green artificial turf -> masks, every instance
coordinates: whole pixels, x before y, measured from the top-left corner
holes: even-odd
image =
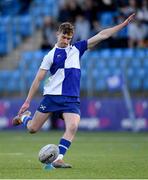
[[[47,144],[51,143],[58,144],[59,139],[63,133],[62,131],[40,132],[36,134],[30,134],[26,131],[27,132],[17,131],[19,132],[6,131],[2,131],[0,134],[0,179],[98,179],[111,179],[111,178],[115,179],[119,178],[126,179],[132,178],[137,179],[141,179],[148,178],[148,133],[134,133],[126,132],[118,133],[108,132],[104,133],[100,132],[78,132],[74,141],[70,149],[65,157],[65,161],[73,165],[73,169],[63,169],[45,170],[42,168],[42,164],[38,161],[38,153],[41,147]]]

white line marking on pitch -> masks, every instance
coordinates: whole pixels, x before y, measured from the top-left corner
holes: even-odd
[[[0,155],[3,155],[1,156],[6,155],[13,156],[13,155],[17,156],[22,155],[24,154],[19,152],[15,153],[11,153],[10,152],[6,153],[0,153]]]

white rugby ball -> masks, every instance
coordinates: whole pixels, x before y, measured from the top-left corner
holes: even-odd
[[[39,152],[38,157],[40,162],[43,163],[47,164],[51,163],[58,157],[59,153],[59,147],[57,145],[53,144],[47,144],[46,146],[42,147],[40,151]]]

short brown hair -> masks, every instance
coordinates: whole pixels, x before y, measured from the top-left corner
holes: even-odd
[[[72,35],[73,35],[74,31],[74,28],[72,24],[68,22],[66,22],[62,23],[59,27],[58,32],[65,34]]]

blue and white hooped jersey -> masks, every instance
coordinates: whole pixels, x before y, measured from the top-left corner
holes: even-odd
[[[44,95],[48,94],[52,95],[56,95],[73,96],[79,97],[80,93],[80,79],[81,75],[80,66],[80,59],[83,54],[87,49],[87,42],[88,41],[85,40],[77,42],[73,45],[69,45],[68,47],[64,48],[60,48],[55,45],[55,46],[44,58],[40,67],[42,69],[49,70],[51,75],[46,81],[45,85],[44,86]]]

